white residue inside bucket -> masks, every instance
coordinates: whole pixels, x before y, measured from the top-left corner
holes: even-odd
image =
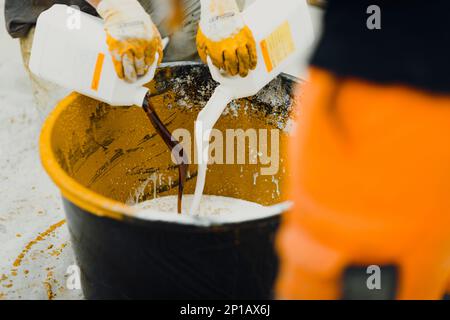
[[[221,224],[225,223],[240,222],[265,218],[279,214],[288,208],[290,204],[284,203],[276,206],[266,207],[256,203],[234,198],[208,195],[203,195],[197,214],[193,216],[186,214],[188,212],[194,197],[193,195],[185,195],[183,198],[183,214],[177,214],[177,196],[169,196],[157,198],[143,202],[133,206],[133,208],[137,209],[136,216],[143,219],[203,225]]]
[[[157,194],[157,185],[158,177],[156,173],[154,173],[149,177],[137,188],[134,191],[130,196],[126,202],[127,204],[131,206],[137,203],[139,203],[140,198],[145,194],[145,190],[151,181],[153,185],[153,197],[156,198]],[[161,183],[162,175],[160,173],[159,177],[160,185]]]

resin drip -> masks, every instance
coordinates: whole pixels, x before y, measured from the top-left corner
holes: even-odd
[[[177,210],[180,215],[182,212],[182,200],[187,171],[189,166],[187,158],[183,149],[179,143],[172,135],[160,119],[150,101],[150,96],[148,93],[143,103],[143,108],[152,124],[165,143],[169,148],[174,155],[177,163],[179,174],[178,193],[178,197]],[[156,185],[155,188],[156,191]]]

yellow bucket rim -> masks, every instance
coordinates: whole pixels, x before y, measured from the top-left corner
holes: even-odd
[[[123,219],[125,215],[133,215],[135,209],[123,203],[101,195],[84,186],[68,175],[59,164],[52,149],[52,134],[55,124],[62,112],[66,110],[75,100],[82,95],[74,92],[59,102],[55,108],[48,117],[44,123],[41,132],[39,145],[41,162],[45,170],[52,180],[60,190],[63,196],[72,203],[88,212],[98,216],[111,218],[119,220]]]

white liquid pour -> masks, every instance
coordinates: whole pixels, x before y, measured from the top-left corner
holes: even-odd
[[[199,114],[195,123],[195,140],[197,152],[198,168],[198,172],[194,198],[190,207],[189,215],[195,215],[199,208],[206,180],[207,166],[208,162],[210,133],[216,123],[226,107],[232,100],[232,95],[230,91],[224,87],[218,86],[207,104]]]

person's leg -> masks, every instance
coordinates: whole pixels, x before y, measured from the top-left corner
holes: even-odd
[[[196,36],[198,27],[198,23],[200,19],[200,0],[183,0],[184,10],[184,21],[180,29],[173,33],[168,30],[166,24],[166,19],[169,14],[170,6],[170,1],[164,0],[141,0],[139,1],[146,11],[151,15],[152,19],[159,30],[162,37],[169,37],[170,41],[164,52],[164,62],[181,61],[195,61],[199,60],[196,45]]]
[[[199,61],[196,44],[196,38],[199,20],[200,20],[200,0],[184,0],[185,18],[182,28],[170,36],[171,43],[165,52],[166,56],[166,61]]]
[[[277,286],[278,295],[282,298],[353,298],[357,296],[367,298],[442,299],[450,273],[450,150],[447,146],[450,135],[450,97],[433,95],[402,86],[385,86],[369,83],[356,79],[340,79],[322,70],[312,69],[311,82],[307,90],[301,115],[290,148],[290,197],[295,202],[293,210],[286,215],[278,237],[278,245],[281,258],[281,270]],[[380,281],[389,292],[372,290],[368,282],[378,280],[371,277],[370,265],[376,265],[381,273]]]
[[[59,86],[44,80],[34,75],[29,68],[29,63],[34,35],[34,28],[30,30],[27,37],[20,39],[21,52],[24,66],[30,78],[35,102],[39,113],[42,119],[46,117],[61,99],[69,93],[70,91]]]
[[[252,4],[256,1],[258,0],[236,0],[237,5],[238,3],[239,8],[241,11],[245,10],[248,6]]]

